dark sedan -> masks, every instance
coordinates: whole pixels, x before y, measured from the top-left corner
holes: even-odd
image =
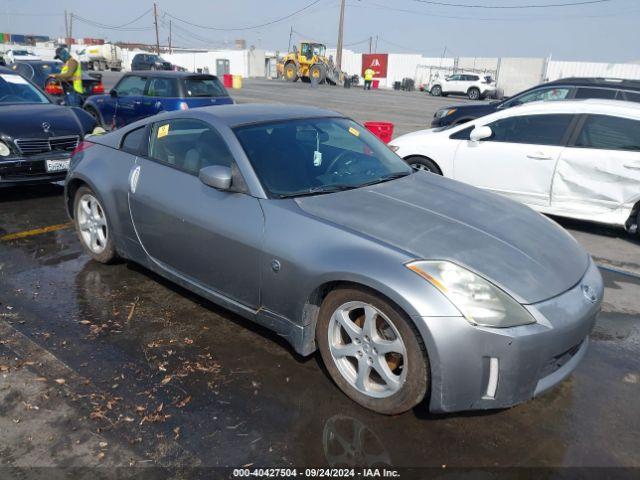
[[[67,171],[71,154],[85,134],[92,132],[96,124],[94,119],[81,109],[61,106],[54,103],[36,86],[12,70],[0,67],[0,187],[16,185],[58,181],[63,180]]]
[[[60,82],[50,77],[51,74],[59,74],[64,63],[57,61],[29,60],[30,61],[20,61],[14,62],[11,66],[12,69],[27,79],[30,80],[43,90],[56,101],[62,101],[64,97],[64,92],[63,87]],[[82,78],[85,97],[104,93],[104,87],[101,79],[101,75],[83,73]]]
[[[431,123],[431,127],[441,127],[453,125],[458,125],[495,112],[504,109],[527,103],[538,101],[547,101],[571,99],[586,99],[590,98],[603,99],[613,99],[640,102],[640,81],[596,78],[568,78],[546,83],[533,87],[503,101],[496,101],[488,103],[456,105],[443,108],[436,111]]]

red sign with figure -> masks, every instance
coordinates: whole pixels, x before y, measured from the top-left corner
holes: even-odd
[[[363,77],[366,69],[371,68],[375,72],[374,77],[379,78],[386,78],[387,76],[388,54],[362,54],[362,71],[361,73]]]

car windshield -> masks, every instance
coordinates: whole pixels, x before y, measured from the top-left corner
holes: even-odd
[[[294,120],[237,127],[234,131],[264,187],[272,197],[281,198],[320,194],[356,188],[389,180],[411,174],[412,170],[408,165],[367,130],[353,121],[340,118],[319,118]]]
[[[51,74],[61,73],[62,63],[58,62],[44,62],[33,66],[40,71],[41,76],[47,76]]]
[[[31,103],[50,103],[47,97],[22,77],[19,75],[2,73],[0,76],[0,104]]]
[[[199,78],[195,77],[193,78],[187,78],[184,80],[185,84],[185,92],[187,97],[219,97],[228,96],[228,93],[216,77],[205,77]]]

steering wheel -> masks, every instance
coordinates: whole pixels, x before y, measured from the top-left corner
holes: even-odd
[[[350,157],[357,160],[355,152],[346,150],[341,153],[337,155],[333,161],[331,162],[326,171],[329,175],[330,174],[338,173],[339,170],[348,170],[348,161]],[[335,167],[338,165],[338,168]]]
[[[9,94],[1,97],[0,98],[0,102],[5,101],[15,101],[15,100],[19,101],[23,101],[25,99],[15,94]]]

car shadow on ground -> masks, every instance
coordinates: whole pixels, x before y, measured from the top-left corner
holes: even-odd
[[[64,191],[64,186],[58,182],[54,184],[47,184],[23,186],[3,187],[0,191],[0,202],[11,202],[18,201],[51,197],[61,197]]]
[[[558,217],[550,216],[553,220],[557,222],[566,229],[575,230],[580,232],[603,236],[606,237],[616,238],[636,245],[640,245],[640,234],[632,234],[621,228],[579,220]]]

